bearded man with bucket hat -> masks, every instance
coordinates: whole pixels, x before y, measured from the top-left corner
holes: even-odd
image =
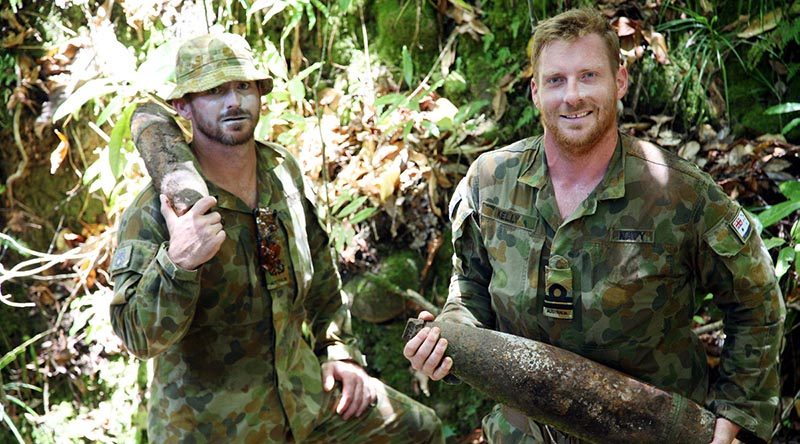
[[[328,236],[317,220],[312,198],[296,161],[282,146],[253,140],[263,95],[272,90],[271,78],[255,64],[248,43],[233,33],[196,37],[182,44],[177,54],[175,90],[167,97],[179,115],[192,122],[192,150],[209,195],[199,199],[183,214],[152,183],[145,188],[123,215],[110,271],[115,285],[111,311],[112,325],[130,352],[140,358],[155,360],[149,400],[148,438],[153,442],[254,442],[443,443],[441,424],[433,411],[367,375],[363,368],[365,362],[351,336],[349,310],[341,295],[339,276],[328,245]]]

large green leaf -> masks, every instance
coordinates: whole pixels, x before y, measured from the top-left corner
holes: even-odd
[[[794,118],[794,119],[789,122],[789,123],[785,125],[781,132],[783,135],[787,134],[800,124],[800,118]]]
[[[123,139],[130,139],[130,123],[131,115],[138,104],[131,104],[126,107],[121,116],[112,130],[108,146],[109,148],[109,164],[114,178],[119,178],[121,174],[123,165],[122,162],[122,157],[120,153]]]
[[[293,78],[302,80],[309,76],[312,73],[323,66],[322,62],[317,62],[305,69],[299,72],[299,73]]]
[[[118,89],[118,85],[108,83],[108,79],[94,79],[87,82],[75,91],[57,108],[53,114],[52,121],[56,122],[62,118],[75,112],[90,100],[100,97],[115,91]]]
[[[786,242],[785,240],[779,237],[771,237],[773,238],[764,239],[764,244],[768,251],[769,250],[781,246],[783,246]]]
[[[378,207],[370,207],[363,209],[357,213],[349,220],[351,224],[355,225],[371,217],[374,213],[378,211]]]
[[[295,102],[301,102],[305,97],[305,87],[302,81],[299,77],[295,77],[287,83],[287,90],[289,91],[291,99]]]
[[[790,269],[792,263],[795,259],[795,253],[794,248],[790,247],[785,247],[780,250],[776,263],[775,270],[776,277],[779,279]]]
[[[17,440],[17,442],[21,444],[26,444],[15,425],[9,416],[6,414],[4,409],[0,409],[0,416],[4,423],[5,422],[8,427]]]
[[[342,209],[336,216],[340,218],[345,218],[356,211],[368,198],[367,196],[361,196],[351,202]]]
[[[413,79],[413,64],[411,56],[406,45],[403,45],[402,50],[402,67],[404,79],[408,87],[412,87],[411,86]]]
[[[800,181],[797,180],[793,181],[786,181],[780,184],[779,188],[782,194],[788,198],[788,199],[793,201],[800,200]]]
[[[796,201],[788,201],[780,203],[771,207],[757,215],[763,226],[765,228],[775,224],[787,216],[800,209],[800,200]]]
[[[28,346],[38,341],[53,332],[52,330],[48,330],[40,333],[24,342],[5,354],[0,360],[0,371],[4,368],[11,362],[19,355],[25,351]]]
[[[789,103],[784,103],[773,106],[765,110],[765,114],[782,114],[800,111],[800,103],[794,102],[787,102]]]

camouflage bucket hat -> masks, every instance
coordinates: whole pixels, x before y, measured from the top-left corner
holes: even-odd
[[[189,93],[205,91],[226,82],[239,80],[250,81],[256,81],[260,83],[262,93],[268,93],[272,88],[272,80],[266,72],[257,67],[251,53],[251,48],[245,39],[238,35],[226,33],[215,35],[205,35],[191,39],[181,45],[177,53],[175,73],[176,79],[176,87],[165,99],[169,100],[178,99]]]

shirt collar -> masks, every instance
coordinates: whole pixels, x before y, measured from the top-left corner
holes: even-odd
[[[271,176],[270,172],[282,163],[284,159],[284,154],[260,142],[256,141],[257,182],[259,201],[259,206],[263,206],[263,202],[269,202],[271,195],[271,187],[269,182]],[[248,213],[252,213],[253,210],[243,201],[233,194],[211,182],[207,178],[203,177],[207,184],[210,194],[216,197],[218,201],[217,205],[219,208]]]
[[[625,154],[631,142],[631,138],[618,133],[618,142],[603,179],[596,189],[595,194],[598,200],[619,198],[624,196],[625,188],[625,176],[624,172]],[[548,182],[548,169],[543,144],[543,137],[539,136],[532,143],[533,154],[530,159],[528,165],[524,167],[518,181],[541,190]]]

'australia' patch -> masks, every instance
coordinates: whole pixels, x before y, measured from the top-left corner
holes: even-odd
[[[132,254],[132,245],[127,245],[117,250],[113,257],[111,265],[111,270],[116,270],[128,266],[130,262]]]
[[[730,226],[737,235],[742,242],[746,242],[752,230],[751,222],[747,218],[743,210],[739,210],[735,218],[730,222]]]

